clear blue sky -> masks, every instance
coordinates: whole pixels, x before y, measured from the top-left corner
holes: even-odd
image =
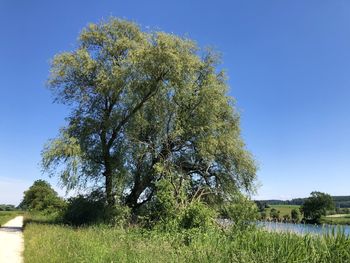
[[[48,139],[56,136],[59,128],[65,124],[64,119],[67,113],[63,106],[52,104],[51,95],[44,87],[49,71],[49,61],[56,53],[73,49],[80,30],[90,22],[96,22],[111,15],[135,21],[143,26],[189,36],[202,46],[211,45],[223,53],[223,66],[229,74],[230,94],[236,98],[242,119],[242,132],[248,148],[252,151],[259,164],[258,180],[260,185],[256,199],[304,197],[315,189],[335,195],[350,195],[350,46],[350,1],[291,1],[272,0],[268,1],[191,1],[187,0],[175,1],[86,1],[38,1],[0,0],[0,115],[0,203],[19,203],[22,193],[35,179],[44,178],[39,165],[41,148]],[[56,186],[55,180],[49,180]]]

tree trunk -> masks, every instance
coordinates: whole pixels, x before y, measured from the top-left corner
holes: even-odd
[[[115,199],[113,193],[113,185],[112,174],[111,170],[107,169],[106,170],[104,173],[105,177],[105,187],[106,195],[108,206],[113,207],[115,203]]]

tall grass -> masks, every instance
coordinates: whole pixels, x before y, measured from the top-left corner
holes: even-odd
[[[308,235],[302,236],[290,233],[273,233],[257,229],[245,231],[230,231],[226,232],[216,229],[211,229],[204,232],[197,230],[189,230],[181,232],[168,232],[150,231],[138,228],[132,228],[125,230],[118,228],[112,228],[104,225],[81,228],[74,228],[62,225],[54,225],[38,223],[29,223],[26,227],[24,232],[25,242],[25,250],[24,255],[25,263],[58,262],[217,262],[260,263],[304,262],[309,263],[350,262],[350,240],[343,234],[330,234],[322,236],[314,236]]]
[[[18,215],[22,213],[18,211],[0,211],[0,227],[4,224],[10,220],[14,218]]]

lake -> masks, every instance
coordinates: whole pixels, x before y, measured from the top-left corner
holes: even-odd
[[[257,222],[258,226],[262,227],[270,231],[283,232],[291,232],[299,234],[322,234],[331,233],[333,230],[337,232],[338,231],[344,231],[345,234],[349,236],[350,234],[350,226],[348,225],[341,225],[343,226],[337,225],[323,225],[301,224],[285,223],[271,222]]]

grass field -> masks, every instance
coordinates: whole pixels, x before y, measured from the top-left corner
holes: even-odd
[[[270,215],[270,211],[273,207],[274,208],[279,211],[280,211],[280,217],[284,217],[283,216],[288,214],[290,217],[292,209],[298,209],[301,207],[297,205],[270,205],[270,207],[265,209],[267,210],[266,211],[267,215]]]
[[[16,211],[0,211],[0,226],[1,226],[11,219],[17,216],[20,212]]]
[[[304,236],[288,233],[272,233],[256,229],[242,232],[238,231],[225,232],[217,229],[211,229],[204,232],[189,230],[181,232],[163,232],[151,231],[138,228],[131,228],[127,230],[105,226],[104,225],[79,228],[74,228],[62,225],[47,224],[42,223],[28,223],[24,231],[25,245],[24,257],[26,263],[75,262],[213,262],[265,263],[280,262],[334,263],[350,262],[350,240],[343,235],[331,236]]]
[[[321,222],[325,224],[335,224],[346,225],[350,225],[350,215],[348,214],[340,214],[338,215],[331,215],[323,217],[322,216]]]

